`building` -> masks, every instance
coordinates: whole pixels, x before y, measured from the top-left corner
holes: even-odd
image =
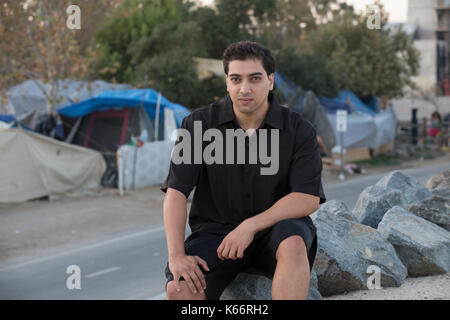
[[[417,31],[414,41],[414,45],[421,52],[419,75],[413,79],[420,88],[427,91],[436,89],[445,95],[450,95],[450,0],[408,0],[408,23],[416,27]]]
[[[437,20],[436,36],[437,40],[437,80],[442,87],[444,95],[450,95],[450,0],[439,0],[436,8]]]

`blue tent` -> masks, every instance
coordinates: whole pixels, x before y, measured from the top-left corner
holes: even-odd
[[[83,116],[91,113],[97,111],[107,110],[111,108],[126,107],[144,107],[150,119],[155,119],[157,101],[158,99],[158,92],[152,89],[133,89],[131,90],[107,90],[96,96],[75,104],[64,107],[57,110],[61,115],[72,118]],[[160,107],[160,114],[162,114],[164,109],[168,108],[172,110],[174,114],[177,126],[180,127],[184,117],[187,116],[190,112],[186,107],[171,102],[163,96],[161,96]]]
[[[304,90],[300,87],[278,71],[276,71],[274,77],[276,87],[281,93],[284,97],[291,105],[296,112],[301,112],[305,97],[306,93],[306,90]],[[319,99],[320,103],[327,113],[334,113],[338,110],[347,110],[350,114],[351,110],[349,105],[344,101],[342,101],[336,97],[337,98],[329,98],[320,96]]]
[[[352,91],[348,90],[343,90],[339,91],[338,95],[335,99],[335,100],[346,103],[348,98],[349,99],[351,107],[352,107],[353,111],[356,111],[371,115],[373,115],[377,114],[377,112],[368,106],[359,99]]]
[[[7,122],[7,123],[11,122],[15,122],[16,120],[14,115],[10,114],[0,114],[0,121]]]
[[[66,142],[72,143],[97,150],[103,153],[114,153],[120,145],[133,142],[133,137],[140,137],[145,141],[165,140],[170,138],[170,132],[181,126],[182,121],[190,112],[186,107],[173,103],[153,89],[131,89],[129,90],[106,90],[96,96],[87,99],[81,102],[57,109],[65,126],[68,130]],[[156,114],[159,95],[160,101],[158,120],[156,125]],[[166,119],[168,114],[171,118]]]

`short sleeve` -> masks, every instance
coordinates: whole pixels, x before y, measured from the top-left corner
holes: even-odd
[[[300,192],[320,197],[320,204],[326,201],[322,185],[321,177],[322,171],[322,162],[320,154],[319,145],[317,139],[316,131],[312,125],[306,120],[302,119],[299,123],[296,128],[294,152],[289,174],[289,180],[290,192]]]
[[[183,193],[188,198],[191,192],[197,183],[201,168],[201,164],[194,164],[194,122],[192,114],[183,119],[180,129],[184,130],[178,130],[178,135],[172,154],[168,176],[160,189],[161,191],[166,192],[168,188],[173,188]],[[191,157],[189,161],[175,161],[174,158],[176,152],[183,156],[184,148],[190,148]],[[191,138],[184,141],[182,140],[187,139],[182,135],[182,131]],[[184,144],[182,148],[180,144]]]

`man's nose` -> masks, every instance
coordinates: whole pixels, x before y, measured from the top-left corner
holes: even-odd
[[[241,93],[245,94],[250,92],[250,85],[247,80],[246,82],[245,80],[243,81],[242,82],[240,88],[240,93]]]
[[[243,83],[242,81],[241,87],[239,91],[241,92],[239,93],[246,94],[250,92],[250,84],[248,82],[244,81]]]

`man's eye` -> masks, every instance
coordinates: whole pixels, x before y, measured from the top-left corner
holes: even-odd
[[[260,77],[252,77],[251,80],[254,81],[259,81],[260,79]]]
[[[239,82],[240,79],[238,78],[231,78],[231,81],[234,82]]]

